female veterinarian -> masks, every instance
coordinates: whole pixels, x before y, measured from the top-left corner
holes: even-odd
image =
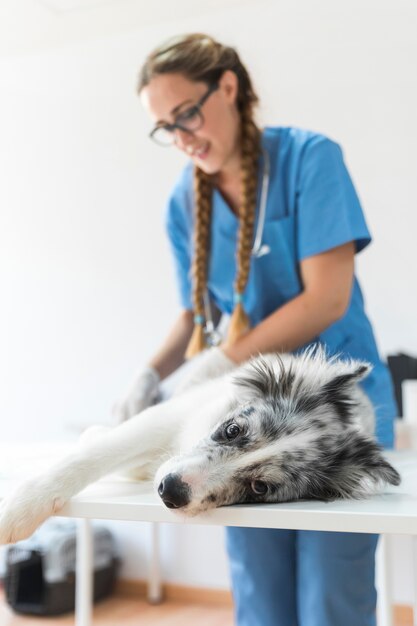
[[[118,404],[119,419],[126,419],[156,400],[159,382],[184,362],[215,342],[209,301],[222,313],[230,315],[228,334],[218,347],[210,347],[196,362],[196,375],[203,377],[213,371],[227,371],[255,354],[274,351],[297,351],[313,341],[324,343],[329,353],[341,353],[373,363],[374,369],[362,385],[376,407],[378,440],[386,446],[392,446],[392,424],[395,410],[389,373],[380,359],[357,279],[354,275],[354,255],[367,246],[371,239],[361,208],[338,145],[322,135],[297,128],[275,127],[262,130],[255,123],[254,112],[258,99],[249,76],[236,51],[200,34],[172,39],[149,55],[141,71],[139,91],[142,102],[155,124],[150,137],[161,146],[173,145],[191,158],[171,194],[166,215],[168,236],[172,247],[183,310],[165,342],[146,368],[138,374],[126,397]],[[230,528],[226,532],[238,626],[370,626],[375,624],[374,556],[377,539],[374,535],[319,532]]]

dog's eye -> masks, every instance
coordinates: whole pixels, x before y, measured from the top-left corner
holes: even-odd
[[[225,434],[228,440],[232,440],[234,439],[240,434],[240,430],[239,426],[235,423],[232,423],[227,426],[225,430]]]
[[[263,481],[257,480],[253,480],[251,483],[251,488],[253,492],[257,495],[264,495],[267,493],[268,489],[268,484]]]

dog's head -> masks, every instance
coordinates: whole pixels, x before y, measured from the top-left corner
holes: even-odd
[[[373,416],[372,408],[357,384],[370,371],[370,366],[362,362],[327,359],[320,349],[297,357],[273,355],[254,359],[238,370],[234,380],[238,403],[189,454],[169,460],[157,474],[159,492],[166,505],[191,515],[221,505],[241,503],[279,502],[303,499],[357,498],[371,493],[384,483],[399,484],[400,478],[395,469],[383,458],[381,450],[363,425],[370,422]]]

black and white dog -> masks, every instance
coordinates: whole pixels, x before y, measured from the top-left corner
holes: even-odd
[[[231,373],[209,380],[147,409],[114,429],[94,428],[89,430],[73,453],[41,475],[22,484],[12,496],[0,504],[0,543],[11,543],[27,537],[48,517],[59,510],[75,494],[104,475],[122,470],[139,480],[154,478],[156,488],[165,506],[192,516],[213,507],[238,503],[280,502],[301,499],[357,498],[372,493],[385,484],[399,485],[400,475],[384,458],[374,439],[374,411],[368,399],[357,383],[369,373],[370,366],[363,362],[326,358],[323,349],[310,349],[300,356],[271,354],[254,358]]]

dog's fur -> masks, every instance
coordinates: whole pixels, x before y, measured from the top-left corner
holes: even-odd
[[[44,474],[24,483],[12,496],[0,504],[0,543],[10,543],[27,537],[48,517],[59,510],[76,493],[106,474],[122,470],[139,479],[154,479],[156,488],[166,506],[193,515],[217,506],[239,503],[280,502],[299,499],[357,498],[373,492],[386,483],[399,485],[399,474],[384,458],[373,437],[374,413],[371,404],[357,383],[370,371],[370,366],[364,362],[327,359],[322,349],[317,348],[298,356],[271,354],[255,358],[233,372],[198,385],[142,412],[114,429],[104,431],[91,430],[73,453]]]

